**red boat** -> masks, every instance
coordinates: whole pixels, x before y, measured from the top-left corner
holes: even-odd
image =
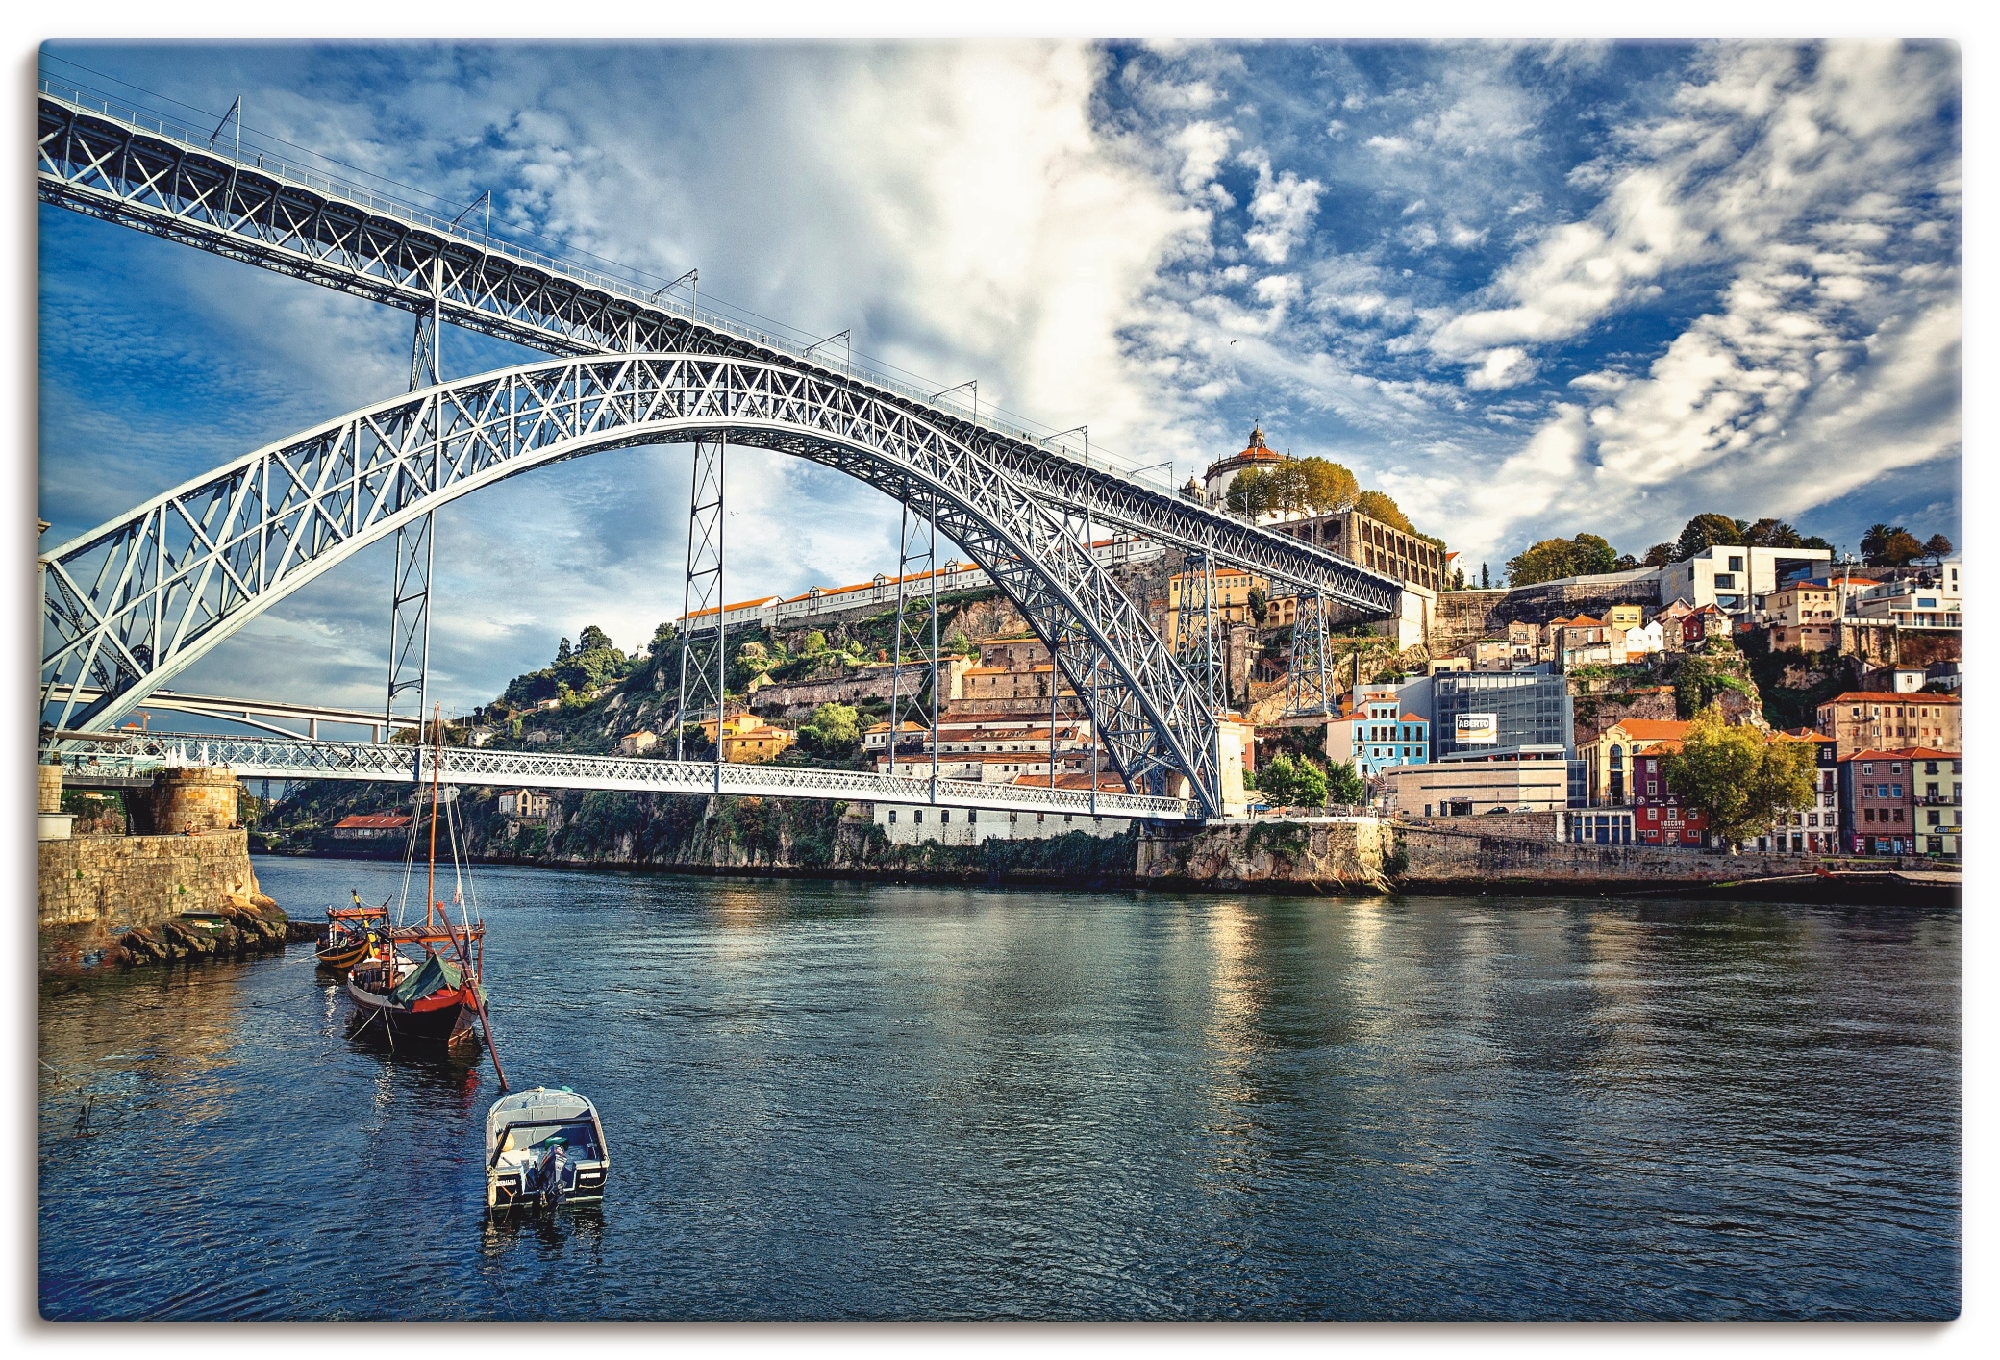
[[[460,891],[453,892],[460,919],[454,924],[449,908],[437,898],[438,823],[446,822],[455,876],[462,876],[456,828],[451,823],[450,802],[439,795],[438,771],[442,763],[441,723],[434,728],[440,733],[429,797],[429,849],[426,874],[425,910],[421,923],[377,924],[366,936],[366,949],[347,974],[347,989],[360,1021],[356,1033],[376,1030],[391,1043],[448,1046],[472,1041],[485,1021],[486,1001],[482,990],[484,922],[467,914]],[[413,827],[409,858],[413,859],[415,839]]]

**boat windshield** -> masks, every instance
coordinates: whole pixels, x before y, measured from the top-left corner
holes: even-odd
[[[558,1137],[563,1138],[569,1157],[591,1161],[601,1156],[593,1125],[587,1121],[573,1121],[557,1127],[544,1124],[509,1127],[502,1152],[544,1147]]]

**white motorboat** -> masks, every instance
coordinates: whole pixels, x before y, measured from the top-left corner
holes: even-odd
[[[610,1161],[599,1114],[588,1099],[566,1088],[541,1088],[505,1095],[490,1106],[486,1124],[487,1203],[490,1210],[552,1207],[566,1200],[600,1200],[604,1196]]]

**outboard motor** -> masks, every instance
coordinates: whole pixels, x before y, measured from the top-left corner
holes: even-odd
[[[552,1140],[548,1149],[525,1178],[524,1193],[533,1196],[540,1208],[553,1209],[559,1205],[570,1187],[567,1183],[571,1169],[566,1153],[565,1140],[558,1136]]]

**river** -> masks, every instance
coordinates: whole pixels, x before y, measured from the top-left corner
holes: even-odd
[[[1959,917],[1957,912],[1493,897],[1370,899],[1054,892],[481,868],[498,1055],[516,1085],[572,1085],[601,1106],[615,1162],[605,1205],[499,1227],[484,1222],[480,1128],[498,1088],[489,1065],[397,1059],[347,1037],[345,997],[314,974],[311,952],[45,986],[41,998],[39,1306],[47,1319],[633,1318],[652,1319],[1121,1318],[1946,1318],[1959,1309]],[[296,916],[391,892],[401,868],[377,862],[260,858],[263,887]]]

